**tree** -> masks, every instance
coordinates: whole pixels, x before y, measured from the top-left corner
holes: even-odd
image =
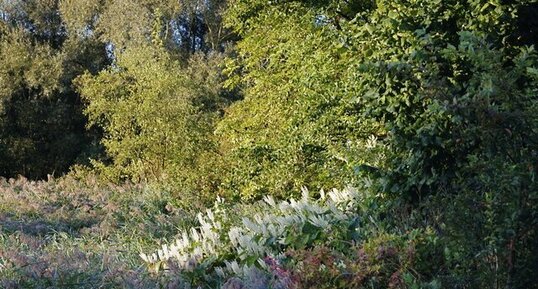
[[[340,38],[339,32],[322,13],[324,11],[296,2],[279,5],[267,5],[254,1],[237,1],[230,5],[227,20],[243,38],[237,45],[237,58],[228,66],[233,75],[229,84],[242,86],[245,98],[228,109],[225,117],[219,125],[218,133],[221,137],[224,154],[228,155],[232,173],[226,181],[228,188],[244,198],[259,198],[270,192],[278,196],[285,197],[292,192],[299,192],[303,186],[316,190],[338,186],[357,179],[353,167],[359,159],[368,164],[378,166],[379,162],[368,157],[370,150],[377,150],[382,148],[366,148],[367,143],[373,144],[373,138],[384,135],[383,129],[378,123],[370,122],[357,125],[361,120],[355,106],[356,102],[354,72],[350,69],[355,63]],[[360,155],[356,158],[350,159],[350,155]]]
[[[82,112],[84,105],[79,94],[72,84],[73,80],[85,72],[94,75],[109,65],[114,63],[121,54],[132,47],[145,46],[152,42],[155,48],[167,50],[173,60],[181,59],[185,64],[195,52],[224,51],[225,44],[231,35],[222,27],[220,14],[226,1],[187,1],[157,0],[138,1],[122,0],[80,0],[50,1],[46,0],[10,1],[0,1],[1,74],[0,117],[0,174],[8,177],[22,174],[32,178],[42,178],[50,173],[63,174],[73,163],[88,164],[89,159],[105,159],[110,157],[103,154],[100,140],[102,128],[95,126],[90,130],[85,129],[87,120]]]
[[[536,261],[533,245],[537,237],[533,211],[536,207],[536,144],[538,139],[536,118],[537,96],[536,68],[538,64],[534,48],[528,46],[536,41],[526,32],[536,30],[526,12],[537,7],[529,1],[277,1],[238,0],[231,3],[227,21],[243,38],[237,45],[238,57],[230,67],[237,75],[238,82],[244,89],[246,99],[231,107],[221,126],[221,132],[233,164],[238,164],[236,176],[232,175],[231,187],[240,187],[238,194],[257,197],[269,192],[285,196],[288,189],[308,184],[315,188],[334,185],[330,181],[358,183],[360,176],[367,177],[374,194],[381,196],[379,205],[394,208],[384,214],[425,214],[425,219],[433,219],[435,210],[442,212],[441,220],[432,224],[446,230],[449,251],[455,248],[459,269],[449,268],[454,287],[459,277],[477,275],[469,286],[485,287],[492,283],[524,288],[535,280],[523,277]],[[365,145],[371,136],[378,140],[377,146]],[[443,207],[435,206],[430,200],[442,201]],[[474,259],[474,254],[488,257]],[[393,222],[406,222],[405,217]],[[492,259],[501,260],[494,266]],[[346,151],[349,142],[353,149]]]
[[[218,55],[203,56],[199,54],[186,64],[172,60],[166,51],[150,46],[137,48],[130,48],[118,56],[115,66],[96,75],[87,74],[77,79],[78,88],[87,104],[85,111],[89,118],[90,125],[96,125],[104,129],[103,143],[113,163],[108,167],[102,167],[112,179],[154,180],[165,181],[170,179],[180,182],[196,169],[197,155],[212,148],[211,137],[213,119],[217,116],[215,108],[210,106],[219,105],[220,96],[218,71],[213,69],[212,65],[218,62]]]
[[[0,40],[0,53],[1,57],[0,80],[2,88],[0,95],[0,174],[9,177],[21,174],[33,178],[42,178],[47,174],[62,173],[68,170],[69,166],[93,150],[96,136],[93,132],[86,132],[80,99],[71,86],[72,79],[84,70],[97,71],[106,64],[107,60],[103,44],[91,38],[68,37],[65,26],[60,15],[57,1],[2,1],[0,8],[2,14]]]

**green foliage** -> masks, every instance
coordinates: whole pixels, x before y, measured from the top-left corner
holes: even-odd
[[[217,201],[214,208],[198,215],[199,225],[179,233],[175,241],[165,244],[153,254],[140,254],[151,270],[162,275],[177,274],[192,282],[192,286],[208,286],[215,289],[224,282],[223,288],[235,288],[240,285],[249,288],[439,288],[443,285],[436,275],[445,270],[442,245],[432,229],[416,229],[401,233],[385,228],[382,222],[372,215],[373,211],[362,209],[365,203],[378,199],[353,189],[334,190],[326,194],[321,191],[319,198],[312,198],[305,190],[301,199],[278,202],[267,196],[263,202],[243,206],[226,204],[221,200]]]
[[[508,150],[518,150],[527,146],[518,135],[526,134],[533,125],[522,120],[532,119],[535,97],[532,91],[534,86],[525,69],[535,67],[533,48],[501,47],[500,43],[510,26],[510,18],[500,22],[499,18],[512,16],[513,7],[500,5],[494,10],[483,9],[480,17],[471,9],[460,10],[460,4],[440,5],[434,1],[427,6],[421,5],[400,7],[393,3],[373,14],[369,22],[361,26],[351,26],[355,46],[362,58],[357,77],[364,96],[359,98],[364,117],[382,120],[389,133],[387,141],[391,154],[388,158],[390,167],[382,180],[383,190],[407,194],[411,198],[423,196],[436,191],[447,185],[459,169],[464,166],[469,154],[514,154]],[[506,137],[512,144],[491,142],[491,138]],[[496,29],[494,33],[487,30],[490,22],[505,28]],[[432,20],[438,18],[447,23],[436,23]],[[389,8],[392,13],[385,13]]]
[[[538,60],[535,16],[538,5],[532,1],[471,0],[380,1],[274,1],[252,0],[212,1],[171,1],[167,0],[59,1],[32,0],[0,2],[0,174],[40,177],[51,170],[63,171],[76,160],[94,156],[91,168],[105,180],[147,182],[174,193],[176,205],[200,209],[217,195],[233,200],[250,201],[265,198],[267,204],[216,206],[217,214],[200,215],[199,224],[151,256],[141,254],[153,272],[163,269],[194,285],[259,288],[378,288],[534,288],[538,282],[532,271],[538,263],[536,247],[538,199],[536,181],[538,157]],[[360,186],[365,193],[357,195],[350,190],[332,191],[329,201],[323,193],[290,201],[304,187],[315,191],[348,185]],[[136,221],[142,222],[162,212],[153,209]],[[73,168],[81,178],[90,171],[87,166]],[[153,198],[151,208],[170,205]],[[128,221],[124,214],[115,214],[118,223]],[[229,41],[238,41],[230,50],[225,49]],[[98,138],[105,151],[99,156]],[[233,33],[222,27],[223,18]],[[224,80],[221,63],[226,63]]]
[[[237,45],[238,58],[229,64],[233,84],[243,88],[245,99],[232,106],[219,128],[235,170],[229,182],[245,198],[256,197],[271,192],[283,197],[290,188],[301,186],[321,187],[360,180],[356,173],[371,180],[371,188],[388,202],[380,206],[392,224],[402,222],[411,211],[431,221],[415,220],[411,227],[432,224],[439,227],[439,235],[446,235],[447,252],[457,252],[448,268],[453,279],[446,283],[477,287],[505,286],[524,289],[532,279],[519,277],[535,260],[531,249],[536,239],[536,226],[531,213],[536,207],[537,113],[536,80],[537,54],[531,44],[535,44],[524,28],[532,22],[526,12],[537,7],[528,1],[377,1],[373,2],[305,1],[268,2],[237,0],[228,12],[228,22],[243,38]],[[365,145],[371,136],[378,141],[374,148]],[[316,149],[305,155],[304,144]],[[434,206],[431,200],[441,201],[444,207]],[[459,209],[469,214],[459,215]]]
[[[425,274],[428,270],[420,267],[420,263],[424,262],[423,258],[429,258],[428,262],[434,262],[434,255],[425,256],[422,252],[435,247],[433,240],[432,232],[414,231],[405,236],[383,233],[371,236],[360,245],[354,244],[342,252],[323,246],[319,246],[311,249],[291,250],[286,253],[286,262],[284,267],[291,271],[292,278],[296,283],[296,288],[422,288],[442,288],[440,281],[433,279]]]
[[[14,176],[19,174],[34,178],[41,178],[49,174],[66,172],[70,165],[90,150],[94,136],[92,132],[85,132],[85,119],[81,112],[81,104],[73,90],[70,83],[74,76],[82,70],[87,69],[97,70],[104,65],[104,49],[99,50],[99,44],[89,41],[77,41],[78,47],[73,47],[73,42],[67,40],[62,50],[56,49],[47,44],[38,43],[36,37],[19,27],[8,27],[0,37],[0,146],[0,174],[4,176]],[[83,61],[77,61],[86,52],[88,58]]]
[[[241,78],[240,84],[245,87],[245,100],[233,106],[222,125],[224,139],[232,141],[230,150],[237,160],[248,159],[257,166],[238,170],[248,172],[253,184],[243,186],[260,191],[265,187],[282,186],[284,173],[274,168],[287,161],[288,171],[298,170],[297,180],[312,170],[308,184],[317,185],[316,181],[325,179],[322,171],[333,171],[335,166],[346,167],[341,163],[330,164],[333,159],[348,155],[342,148],[350,143],[363,148],[365,140],[372,135],[383,138],[391,153],[385,165],[375,164],[386,177],[381,179],[384,191],[408,194],[412,198],[434,191],[449,180],[452,174],[472,150],[483,149],[474,147],[479,141],[471,137],[481,138],[491,133],[475,133],[478,128],[497,129],[493,134],[515,125],[511,123],[489,123],[487,111],[496,111],[500,114],[513,114],[522,108],[520,121],[534,115],[529,101],[533,102],[532,83],[520,65],[533,69],[534,50],[505,44],[518,30],[516,22],[518,7],[527,8],[521,4],[483,3],[479,1],[465,4],[458,1],[396,2],[379,1],[375,3],[360,5],[353,2],[343,6],[330,2],[313,4],[305,0],[276,4],[254,1],[239,1],[228,13],[228,23],[245,37],[237,46],[239,57],[229,68]],[[353,165],[365,165],[368,158],[354,151],[354,158],[344,158]],[[334,174],[348,181],[354,181],[349,169]],[[305,146],[314,147],[313,158],[304,157]],[[324,168],[315,162],[321,157]],[[519,129],[527,130],[531,125]]]
[[[0,39],[0,175],[8,177],[21,174],[32,178],[44,178],[48,174],[61,174],[67,171],[70,165],[76,162],[84,163],[84,156],[98,150],[96,142],[97,135],[95,131],[86,131],[81,102],[71,85],[73,78],[84,70],[97,71],[107,63],[104,45],[93,39],[71,38],[64,32],[63,19],[58,11],[58,1],[35,1],[1,1],[0,9],[2,15]]]
[[[182,1],[181,7],[177,1],[159,0],[138,1],[120,0],[109,1],[93,0],[88,1],[72,0],[60,1],[33,0],[29,1],[0,1],[0,86],[0,175],[9,177],[21,174],[35,179],[44,178],[48,174],[64,174],[74,163],[86,165],[90,157],[99,159],[104,158],[100,142],[101,128],[97,126],[88,131],[84,130],[88,119],[81,113],[84,105],[72,82],[83,73],[96,74],[131,47],[141,47],[153,42],[158,49],[152,53],[159,54],[161,49],[165,49],[176,59],[187,59],[196,52],[224,51],[224,43],[230,39],[231,34],[222,27],[220,13],[225,5],[225,1]],[[193,61],[193,67],[200,68],[200,75],[218,73],[214,65],[211,72],[206,68],[216,62],[208,62],[205,68]],[[218,90],[219,84],[211,88]]]
[[[238,24],[237,29],[243,33],[243,40],[237,44],[238,58],[228,66],[230,73],[238,73],[230,78],[230,84],[243,86],[244,100],[231,105],[217,131],[222,140],[223,153],[230,158],[229,165],[235,169],[225,182],[235,193],[243,198],[258,198],[269,193],[284,197],[304,186],[314,189],[329,188],[355,181],[354,164],[360,160],[365,164],[381,166],[371,151],[378,147],[367,147],[368,139],[385,134],[379,124],[361,119],[354,104],[355,98],[353,83],[354,71],[350,68],[354,64],[351,55],[346,55],[337,31],[324,24],[317,11],[293,2],[282,7],[270,6],[243,23],[248,23],[248,29]],[[228,10],[231,24],[236,20],[232,15],[241,11],[241,3]]]
[[[202,155],[207,156],[214,152],[214,144],[211,138],[213,123],[217,116],[216,111],[222,103],[220,96],[220,79],[216,68],[222,56],[215,54],[205,56],[196,54],[185,64],[172,60],[166,52],[153,47],[132,48],[119,55],[114,66],[94,76],[87,74],[77,79],[77,84],[87,105],[85,112],[88,116],[90,124],[100,126],[104,131],[103,144],[111,161],[110,165],[95,163],[111,180],[126,179],[141,181],[173,181],[182,185],[189,194],[196,194],[196,189],[185,185],[190,181],[193,187],[198,170],[198,162]]]

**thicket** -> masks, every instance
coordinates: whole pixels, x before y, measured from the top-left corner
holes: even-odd
[[[267,286],[327,287],[460,288],[535,288],[538,281],[531,271],[538,266],[538,189],[536,179],[538,159],[538,101],[537,4],[530,1],[471,0],[385,1],[274,1],[252,0],[208,1],[64,1],[50,5],[37,1],[2,1],[1,51],[3,66],[1,73],[0,168],[7,177],[20,173],[38,177],[52,170],[63,171],[78,158],[83,166],[75,166],[73,175],[97,174],[105,182],[142,181],[171,192],[183,208],[209,206],[219,196],[236,203],[222,212],[237,211],[252,219],[255,210],[297,217],[292,225],[279,227],[260,217],[257,226],[272,226],[279,234],[248,235],[257,232],[246,220],[199,220],[207,241],[195,229],[181,242],[182,254],[173,253],[180,262],[144,255],[150,267],[185,277],[190,283],[211,286],[244,286],[255,275]],[[284,201],[298,196],[304,187],[312,192],[349,186],[360,188],[361,201],[347,200],[342,219],[331,202],[318,209],[323,194],[314,193],[297,212],[272,211],[276,206],[240,205],[269,197]],[[249,274],[235,269],[219,274],[224,264],[247,265]],[[244,229],[244,244],[226,235]],[[314,272],[322,263],[327,270],[320,275]],[[185,248],[188,238],[195,239],[194,247]],[[184,265],[193,256],[194,264]]]

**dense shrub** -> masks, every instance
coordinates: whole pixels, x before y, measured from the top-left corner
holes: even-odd
[[[205,286],[231,288],[226,286],[245,286],[249,288],[367,288],[379,286],[393,288],[440,288],[441,284],[432,273],[435,269],[443,270],[444,261],[442,247],[436,243],[436,235],[430,230],[414,230],[401,235],[385,232],[383,226],[366,210],[362,210],[369,199],[368,195],[352,189],[322,193],[320,198],[312,198],[306,190],[300,200],[276,202],[270,197],[266,197],[263,203],[247,206],[240,209],[236,206],[231,208],[220,200],[216,204],[214,209],[198,215],[199,225],[181,233],[175,241],[164,245],[155,253],[141,255],[152,271],[159,272],[163,270],[167,274],[183,276],[195,286]],[[441,263],[430,266],[419,266],[435,260]],[[228,215],[231,209],[242,214]]]
[[[53,11],[58,9],[55,4],[47,7],[35,7],[26,1],[21,1],[14,3],[0,3],[0,12],[3,16],[0,23],[0,175],[4,177],[14,177],[21,175],[35,179],[46,178],[47,174],[62,174],[68,171],[70,166],[75,163],[87,163],[86,157],[99,154],[98,138],[99,134],[95,131],[85,129],[86,119],[82,113],[83,105],[71,82],[79,74],[86,70],[95,73],[104,67],[108,61],[105,54],[104,44],[94,39],[81,39],[60,33],[61,19]],[[33,25],[33,29],[25,29]]]
[[[200,182],[201,170],[217,156],[212,135],[213,123],[218,117],[218,111],[225,102],[222,98],[219,72],[216,68],[223,57],[217,54],[192,56],[187,64],[176,61],[166,51],[152,47],[142,47],[128,50],[119,55],[115,66],[94,76],[87,74],[77,79],[78,86],[83,98],[87,103],[85,110],[91,125],[104,129],[104,138],[102,142],[110,159],[103,162],[94,161],[93,166],[111,181],[124,180],[159,182],[174,184],[181,188],[179,196],[198,198],[200,193],[208,192],[214,189],[210,181]]]
[[[79,20],[75,0],[60,4],[67,31],[77,31],[75,38],[67,37],[54,7],[44,14],[3,13],[0,22],[0,53],[7,65],[1,69],[0,154],[0,172],[11,170],[21,163],[25,172],[41,171],[47,164],[38,157],[28,169],[23,164],[61,132],[40,133],[37,118],[23,116],[44,110],[45,122],[52,129],[72,123],[52,120],[55,112],[63,112],[72,106],[54,105],[57,97],[75,96],[75,107],[80,107],[77,94],[71,91],[71,80],[88,64],[92,69],[74,82],[83,98],[90,127],[103,134],[104,157],[93,161],[92,169],[73,168],[79,178],[97,171],[101,180],[147,182],[150,186],[131,187],[116,194],[90,190],[88,198],[72,191],[68,180],[46,183],[2,182],[0,216],[5,221],[0,246],[17,249],[0,251],[0,266],[9,286],[26,278],[39,285],[48,282],[56,286],[68,284],[53,278],[98,280],[104,287],[123,283],[101,278],[102,269],[85,274],[90,265],[67,267],[50,276],[50,269],[61,262],[50,261],[49,243],[41,244],[40,236],[64,248],[80,248],[77,237],[91,244],[111,240],[111,246],[126,245],[128,250],[131,270],[139,261],[133,252],[148,252],[149,243],[162,248],[151,254],[140,253],[153,275],[142,277],[143,282],[179,287],[270,288],[537,288],[538,276],[531,271],[538,266],[538,189],[536,179],[538,159],[538,60],[534,1],[471,0],[380,1],[300,1],[231,0],[225,15],[227,25],[240,36],[235,47],[223,54],[226,36],[220,26],[222,5],[209,1],[185,1],[181,8],[173,1],[112,1],[100,10],[97,1],[81,7]],[[100,41],[106,39],[106,58],[113,64],[98,73],[98,57],[72,71],[48,68],[70,67],[72,55],[61,49],[77,47],[77,40],[103,47]],[[54,153],[79,154],[76,136],[56,139],[68,148]],[[201,212],[196,223],[182,219],[180,208]],[[175,224],[182,224],[176,240],[163,246],[159,238],[172,239]],[[311,194],[307,193],[347,185],[360,188]],[[29,7],[25,1],[8,3],[0,7]],[[124,4],[132,8],[115,18]],[[219,196],[213,209],[203,207]],[[52,166],[66,168],[64,158]],[[140,243],[132,241],[136,233],[143,236]],[[226,80],[221,71],[221,63],[226,63]],[[91,258],[81,249],[80,259]],[[30,199],[30,208],[20,209]]]
[[[537,54],[528,31],[536,28],[527,15],[537,6],[529,1],[357,1],[294,1],[276,2],[237,0],[228,11],[228,23],[244,38],[237,44],[238,58],[230,65],[245,93],[245,100],[232,106],[220,126],[229,153],[237,169],[230,178],[234,187],[245,197],[264,195],[276,188],[275,195],[287,195],[293,186],[329,187],[334,182],[363,182],[357,175],[370,177],[373,192],[384,196],[380,211],[386,221],[401,228],[404,222],[411,228],[435,227],[439,237],[447,242],[451,283],[455,286],[485,287],[506,286],[523,289],[536,281],[525,271],[536,264],[533,247],[536,240],[536,223],[537,189],[535,180],[537,157]],[[374,149],[366,149],[366,139],[373,136],[378,141]],[[304,147],[316,148],[305,153]]]
[[[244,87],[245,99],[232,106],[220,126],[239,176],[232,177],[234,186],[246,194],[266,193],[264,188],[283,190],[300,186],[334,187],[333,181],[354,182],[353,169],[376,167],[382,191],[398,193],[405,198],[416,199],[446,188],[463,168],[471,165],[470,158],[488,159],[492,157],[525,155],[534,157],[536,92],[535,72],[537,63],[535,49],[510,40],[522,33],[516,17],[530,7],[522,3],[446,1],[368,1],[362,4],[351,2],[341,5],[333,1],[293,1],[282,3],[237,0],[227,12],[229,25],[244,37],[237,45],[238,57],[229,67],[236,75],[233,79]],[[382,140],[390,154],[382,162],[378,153],[371,155],[363,151],[365,141],[373,135]],[[522,159],[512,158],[512,164],[522,163]]]
[[[318,11],[295,1],[281,5],[266,5],[258,1],[234,1],[228,12],[228,21],[243,37],[236,47],[238,56],[229,62],[228,71],[231,75],[228,84],[241,86],[244,99],[232,105],[227,111],[217,130],[224,156],[229,158],[229,166],[233,168],[223,182],[225,189],[244,199],[260,198],[267,194],[287,198],[291,192],[298,192],[303,186],[316,190],[336,187],[357,180],[354,167],[357,163],[368,164],[375,167],[382,165],[380,157],[369,151],[375,149],[368,146],[368,139],[385,134],[380,124],[360,117],[355,106],[356,97],[353,64],[357,63],[341,43],[339,32],[323,20],[323,11]]]

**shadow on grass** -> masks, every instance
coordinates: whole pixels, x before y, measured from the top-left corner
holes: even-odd
[[[78,235],[80,230],[84,228],[90,227],[98,222],[98,220],[93,218],[83,219],[56,220],[52,221],[48,220],[31,218],[26,219],[22,218],[18,218],[5,214],[0,214],[0,232],[9,233],[7,234],[14,233],[18,231],[28,235],[37,236],[44,236],[62,232],[64,232],[74,236]]]

